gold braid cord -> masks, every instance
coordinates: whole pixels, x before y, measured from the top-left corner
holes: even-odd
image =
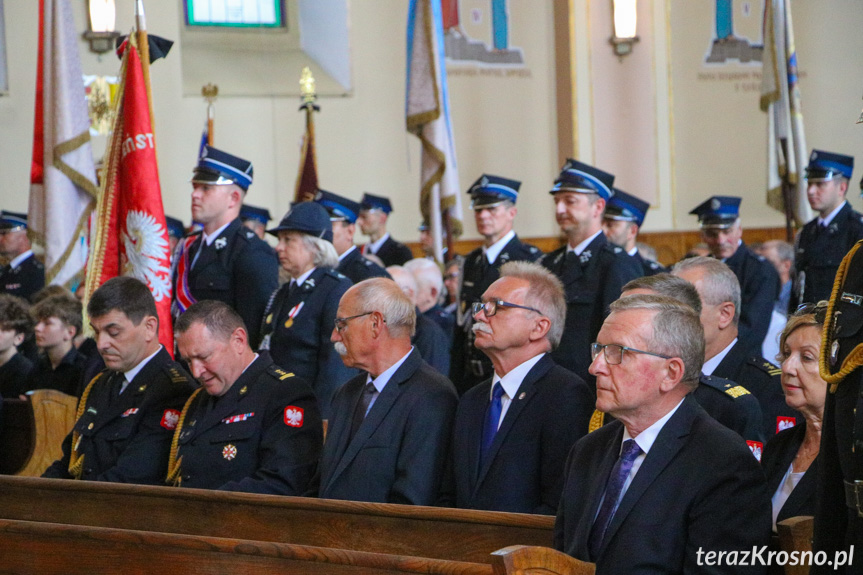
[[[589,422],[588,433],[595,431],[600,428],[604,425],[604,421],[605,413],[598,410],[595,410]]]
[[[845,256],[838,270],[829,302],[822,334],[822,345],[819,365],[820,375],[830,386],[830,392],[834,394],[838,385],[851,371],[863,364],[863,344],[859,344],[846,357],[839,369],[835,374],[830,371],[829,362],[833,338],[833,320],[836,303],[841,296],[842,288],[852,260],[863,241],[859,241]]]
[[[201,387],[194,391],[185,404],[177,424],[173,437],[170,451],[168,472],[165,482],[176,487],[180,486],[182,478],[180,478],[182,457],[177,458],[179,440],[188,410],[193,403],[197,396],[201,391]]]
[[[74,479],[80,479],[82,475],[84,460],[84,456],[80,454],[78,450],[81,437],[79,431],[73,431],[68,471]],[[105,372],[99,372],[90,382],[85,389],[80,399],[76,415],[76,426],[86,409],[86,404],[90,393],[95,383],[101,379]]]

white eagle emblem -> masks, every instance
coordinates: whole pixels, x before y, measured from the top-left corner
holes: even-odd
[[[286,425],[293,427],[302,427],[303,423],[304,412],[303,408],[292,406],[286,406],[284,413],[284,421]]]
[[[169,245],[166,231],[162,225],[158,223],[153,215],[144,211],[131,210],[127,213],[125,230],[122,235],[126,259],[123,271],[124,275],[134,277],[146,283],[153,294],[154,299],[158,302],[164,299],[170,299],[171,291],[170,271],[168,266],[169,256]]]

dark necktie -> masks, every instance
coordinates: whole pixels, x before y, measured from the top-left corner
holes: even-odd
[[[125,389],[127,387],[128,383],[123,372],[115,372],[111,377],[110,392],[111,390],[111,401],[116,400]]]
[[[375,393],[377,392],[372,382],[367,382],[357,404],[353,416],[350,437],[353,438],[365,417]]]
[[[606,531],[616,511],[623,487],[637,457],[643,452],[634,439],[629,439],[624,442],[620,456],[613,467],[606,487],[604,499],[591,531],[588,543],[591,560],[596,561]]]
[[[499,381],[493,385],[492,398],[487,411],[487,416],[483,432],[481,454],[481,463],[485,461],[487,455],[498,429],[502,408],[502,398],[504,391]]]

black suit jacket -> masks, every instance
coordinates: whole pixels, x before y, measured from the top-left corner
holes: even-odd
[[[31,297],[45,286],[45,272],[44,265],[32,254],[13,269],[8,264],[0,269],[0,292],[21,297],[29,301]]]
[[[775,435],[768,443],[763,453],[762,462],[762,467],[767,478],[768,492],[772,497],[779,487],[782,480],[795,457],[804,439],[806,427],[805,421],[801,416],[801,423],[792,428],[783,431]],[[799,516],[814,516],[817,484],[817,477],[818,457],[816,457],[782,507],[776,519],[777,523],[789,518]]]
[[[388,267],[394,265],[403,265],[413,258],[411,250],[406,245],[394,240],[390,235],[374,255],[378,256],[384,263]],[[364,248],[368,249],[368,243]]]
[[[624,495],[608,527],[598,557],[589,557],[588,540],[612,468],[619,455],[623,432],[623,423],[615,421],[582,438],[572,449],[566,467],[564,488],[555,526],[555,547],[581,560],[597,562],[597,574],[672,573],[764,573],[763,567],[697,565],[697,551],[747,550],[769,543],[771,530],[770,498],[763,473],[742,440],[708,416],[688,395],[662,429]]]
[[[233,308],[242,318],[249,332],[249,339],[253,349],[260,341],[259,330],[267,302],[278,286],[278,261],[271,247],[243,225],[238,217],[215,239],[212,245],[204,247],[194,266],[190,266],[203,243],[200,234],[190,248],[188,280],[191,293],[197,301],[211,299],[224,302]],[[175,277],[174,290],[180,278]]]
[[[510,512],[552,514],[556,513],[563,484],[563,468],[566,456],[573,444],[587,432],[588,424],[594,409],[595,399],[586,383],[575,374],[555,364],[550,355],[546,354],[527,373],[510,405],[495,437],[485,462],[480,465],[480,447],[490,399],[491,379],[472,388],[460,400],[453,431],[452,446],[440,504],[462,508]]]
[[[366,279],[377,277],[390,277],[386,270],[363,256],[360,249],[353,247],[340,261],[336,271],[347,277],[355,284]]]
[[[731,380],[747,389],[758,401],[761,408],[763,423],[762,429],[765,441],[769,441],[777,432],[779,422],[791,418],[797,421],[802,421],[801,415],[787,405],[781,386],[780,377],[781,370],[757,354],[752,354],[739,339],[714,371],[712,375]]]
[[[180,468],[180,486],[294,496],[305,492],[315,471],[323,440],[323,433],[320,412],[312,390],[305,381],[279,368],[265,355],[254,360],[225,394],[215,400],[202,389],[186,403],[185,416],[175,433],[178,440],[177,456],[182,458]]]
[[[621,248],[608,242],[606,236],[600,233],[588,246],[577,261],[567,266],[567,245],[544,256],[539,262],[561,279],[564,285],[567,303],[567,310],[565,328],[560,344],[552,356],[557,363],[580,376],[594,388],[596,379],[587,372],[591,362],[590,347],[600,330],[611,303],[620,297],[622,287],[631,280],[643,275],[641,266]]]
[[[280,367],[297,375],[310,384],[316,395],[324,418],[329,417],[331,399],[337,388],[357,374],[357,370],[346,368],[330,340],[340,299],[351,286],[351,281],[340,273],[328,268],[316,268],[301,286],[296,287],[289,295],[289,284],[282,285],[267,306],[261,331],[265,337],[264,348],[268,348],[273,361]]]
[[[364,373],[352,379],[336,392],[326,441],[321,459],[319,497],[325,498],[372,502],[431,505],[437,500],[448,448],[450,430],[457,403],[457,395],[450,381],[426,364],[413,349],[408,357],[395,373],[375,401],[352,439],[350,433],[353,414],[368,376]]]
[[[191,377],[163,348],[140,370],[121,395],[117,395],[120,383],[111,377],[115,372],[104,370],[94,381],[87,397],[84,411],[62,444],[63,456],[46,470],[42,477],[59,478],[72,478],[68,470],[72,448],[73,432],[81,434],[78,452],[84,456],[83,472],[81,478],[85,480],[148,484],[163,484],[166,474],[172,435],[184,404],[194,388]]]
[[[772,264],[761,256],[757,256],[749,250],[745,243],[741,243],[733,255],[724,261],[737,277],[741,290],[741,306],[739,322],[739,337],[749,349],[760,349],[768,330],[774,303],[780,292],[781,285],[778,274]]]

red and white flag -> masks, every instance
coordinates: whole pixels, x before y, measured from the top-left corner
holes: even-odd
[[[39,4],[40,18],[35,107],[34,135],[28,217],[30,235],[35,244],[45,251],[46,282],[75,288],[86,265],[89,219],[98,193],[93,159],[90,145],[89,122],[82,71],[78,47],[79,41],[69,0],[41,0]]]
[[[160,187],[156,153],[156,144],[151,122],[147,88],[137,47],[130,41],[124,53],[121,86],[118,93],[117,114],[107,153],[105,174],[97,211],[96,231],[87,276],[87,298],[107,279],[122,275],[135,277],[148,285],[155,299],[160,321],[159,340],[169,352],[173,352],[169,243]]]

